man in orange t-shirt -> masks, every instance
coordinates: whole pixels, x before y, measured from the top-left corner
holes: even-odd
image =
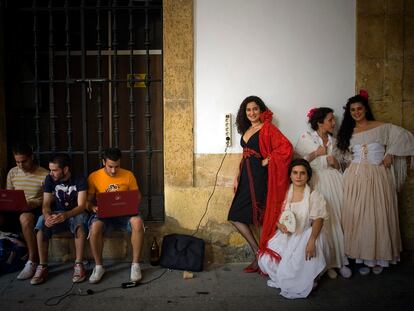
[[[131,234],[132,256],[132,260],[130,280],[134,282],[140,281],[142,277],[139,261],[141,253],[144,237],[144,226],[143,221],[140,215],[132,216],[124,216],[102,219],[98,218],[96,214],[98,208],[95,203],[97,193],[114,191],[139,190],[136,180],[132,172],[121,168],[121,151],[117,148],[109,148],[104,151],[102,163],[104,167],[90,174],[88,178],[88,209],[94,213],[89,220],[89,237],[91,250],[95,261],[95,266],[89,280],[90,283],[98,283],[101,279],[105,272],[103,265],[102,253],[103,247],[103,234],[108,227],[114,227],[129,231]]]

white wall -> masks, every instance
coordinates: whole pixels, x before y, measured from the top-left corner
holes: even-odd
[[[224,114],[228,112],[232,113],[234,122],[239,105],[246,96],[255,95],[261,97],[274,114],[274,121],[294,144],[301,133],[307,129],[306,113],[311,107],[324,106],[332,107],[340,118],[343,112],[342,107],[348,98],[354,95],[355,73],[355,0],[195,0],[195,153],[223,153],[225,148],[224,127]],[[240,138],[233,125],[233,145],[228,152],[240,152]]]

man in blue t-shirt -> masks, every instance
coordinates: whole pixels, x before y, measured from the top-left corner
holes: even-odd
[[[46,281],[48,273],[48,269],[47,265],[49,240],[53,233],[64,231],[69,229],[75,237],[75,245],[76,257],[72,282],[75,283],[82,282],[85,278],[86,273],[83,264],[83,256],[86,233],[87,214],[85,212],[87,193],[87,185],[85,177],[73,177],[70,170],[70,158],[65,154],[57,154],[49,162],[50,173],[45,179],[42,210],[42,215],[39,219],[36,226],[39,257],[39,263],[34,276],[31,280],[31,284],[35,285],[40,284]]]

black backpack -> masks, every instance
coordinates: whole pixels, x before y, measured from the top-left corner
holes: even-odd
[[[24,242],[22,242],[17,234],[7,233],[0,233],[0,275],[2,274],[14,272],[22,269],[25,264],[27,260],[27,248]]]

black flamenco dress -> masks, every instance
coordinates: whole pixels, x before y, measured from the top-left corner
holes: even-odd
[[[267,166],[262,166],[262,156],[260,155],[259,138],[259,130],[256,133],[252,135],[246,143],[241,137],[241,145],[243,148],[243,158],[240,164],[240,173],[238,187],[231,205],[228,216],[228,220],[235,221],[247,224],[261,225],[262,221],[265,205],[266,207],[267,183]]]

